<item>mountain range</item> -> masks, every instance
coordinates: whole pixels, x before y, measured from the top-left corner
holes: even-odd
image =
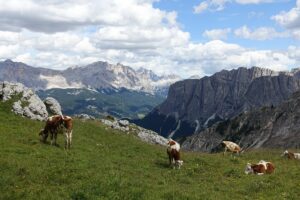
[[[84,113],[98,117],[109,114],[121,118],[140,118],[144,116],[165,99],[168,91],[169,85],[181,79],[178,75],[156,75],[153,71],[142,68],[135,70],[133,68],[120,64],[115,65],[100,61],[85,66],[77,67],[70,67],[65,70],[55,70],[30,66],[20,62],[14,62],[11,60],[0,62],[0,81],[17,82],[35,90],[41,98],[52,97],[56,98],[62,106],[63,113],[70,115]]]
[[[135,70],[132,68],[118,63],[116,65],[100,61],[85,66],[77,67],[70,67],[65,70],[55,70],[30,66],[20,62],[14,62],[11,60],[0,62],[0,81],[19,82],[28,87],[38,90],[43,89],[41,90],[56,88],[64,89],[67,88],[86,88],[98,90],[107,89],[117,89],[124,88],[129,90],[138,91],[154,94],[155,95],[166,96],[169,85],[181,79],[179,76],[173,75],[164,75],[160,76],[154,73],[153,71],[142,68]]]
[[[230,70],[223,70],[211,76],[198,79],[192,79],[179,81],[171,85],[169,91],[167,99],[161,104],[154,109],[142,119],[134,120],[139,125],[157,132],[163,136],[183,139],[189,136],[200,132],[209,127],[217,122],[226,120],[236,116],[243,112],[264,106],[274,106],[278,105],[285,100],[289,98],[291,94],[297,91],[300,87],[299,70],[294,70],[290,72],[278,72],[263,68],[253,67],[249,69],[241,67],[241,68]]]

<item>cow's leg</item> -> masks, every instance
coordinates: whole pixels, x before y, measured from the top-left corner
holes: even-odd
[[[54,134],[53,131],[50,131],[50,132],[51,145],[53,145],[54,141],[53,138]]]
[[[69,132],[68,136],[69,134],[68,140],[69,138],[68,143],[68,148],[70,149],[72,141],[72,130],[68,131]]]
[[[40,136],[40,141],[44,143],[46,143],[46,141],[48,137],[48,131],[45,131],[45,129],[42,129],[39,134]]]
[[[54,135],[54,145],[57,145],[57,141],[56,143],[57,139],[57,132],[55,132]]]
[[[68,132],[66,131],[64,132],[65,138],[65,149],[67,149],[68,145]]]
[[[169,166],[173,165],[172,164],[172,158],[170,154],[168,153],[169,162]]]
[[[223,155],[225,155],[227,150],[227,147],[225,147],[225,149],[223,153]]]
[[[44,134],[43,137],[43,141],[46,143],[48,136],[48,132]]]

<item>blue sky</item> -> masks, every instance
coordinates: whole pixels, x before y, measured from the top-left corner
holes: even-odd
[[[137,69],[141,67],[150,69],[159,74],[169,74],[174,73],[185,78],[194,75],[204,76],[210,75],[223,69],[228,69],[257,66],[279,71],[286,71],[300,66],[300,0],[100,0],[47,0],[43,1],[37,0],[0,0],[0,60],[10,59],[34,66],[61,70],[74,66],[83,66],[98,61],[106,61],[113,64],[120,63]]]
[[[284,29],[277,24],[271,17],[283,11],[287,11],[295,6],[295,1],[291,0],[278,0],[272,3],[250,4],[227,3],[222,11],[211,11],[207,10],[199,14],[193,12],[194,7],[204,1],[198,0],[161,0],[153,5],[157,8],[164,10],[177,12],[178,20],[183,30],[190,33],[192,41],[197,42],[205,42],[210,40],[202,35],[205,30],[218,29],[223,29],[227,28],[236,29],[245,25],[252,29],[256,29],[260,27],[272,27],[278,31],[284,31]],[[282,50],[280,49],[285,49],[290,45],[299,45],[299,41],[292,38],[277,38],[276,41],[272,40],[268,40],[260,41],[244,39],[237,37],[229,33],[227,41],[231,43],[237,43],[249,48],[264,49],[268,48]]]

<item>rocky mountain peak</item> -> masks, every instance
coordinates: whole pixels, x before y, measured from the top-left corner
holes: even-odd
[[[202,130],[208,126],[213,124],[218,121],[228,119],[248,110],[262,106],[273,105],[277,105],[288,98],[294,92],[300,89],[300,82],[299,78],[289,74],[276,72],[268,69],[254,67],[249,69],[243,67],[231,70],[223,70],[209,77],[204,77],[200,79],[190,79],[177,82],[171,85],[169,91],[167,99],[150,113],[143,119],[136,122],[140,125],[158,132],[166,137],[172,135],[175,137],[185,137],[194,133]]]

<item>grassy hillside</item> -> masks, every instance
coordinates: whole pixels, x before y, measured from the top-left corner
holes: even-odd
[[[248,152],[236,159],[220,154],[208,154],[183,152],[184,165],[181,170],[175,170],[168,168],[165,148],[146,144],[140,141],[133,136],[106,129],[100,122],[85,122],[75,121],[73,147],[70,151],[64,151],[63,146],[63,136],[59,135],[59,148],[39,143],[37,134],[43,123],[17,117],[10,113],[8,104],[0,103],[0,199],[104,199],[111,200],[118,199],[122,200],[127,199],[227,199],[299,199],[300,193],[300,161],[289,161],[280,157],[281,150],[265,150]],[[245,175],[243,171],[247,162],[257,162],[261,159],[270,160],[274,162],[277,168],[275,174],[262,176]]]
[[[112,90],[108,92],[98,92],[85,89],[50,89],[43,91],[37,91],[38,95],[43,99],[47,97],[53,97],[59,101],[63,109],[63,113],[69,114],[70,115],[84,113],[96,116],[99,116],[104,113],[108,113],[115,116],[120,118],[124,117],[129,118],[139,118],[143,117],[148,113],[156,106],[160,104],[164,99],[163,97],[149,94],[144,92],[131,91],[126,89],[122,89],[117,91]]]

